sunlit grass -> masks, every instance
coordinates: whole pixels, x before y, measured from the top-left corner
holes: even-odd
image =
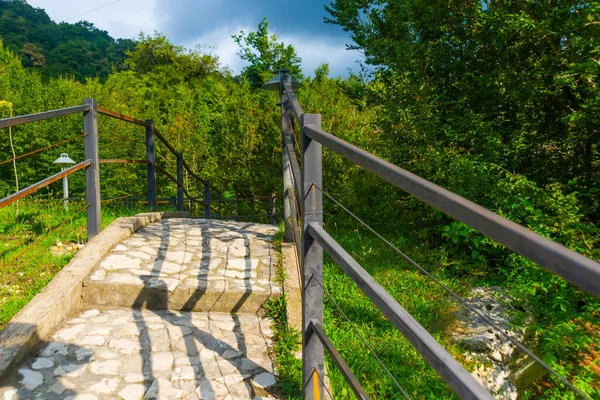
[[[86,215],[83,202],[71,202],[68,212],[64,210],[62,201],[45,201],[33,199],[26,199],[19,202],[18,215],[14,204],[0,210],[0,330],[4,327],[16,313],[20,310],[49,283],[52,278],[77,254],[75,248],[60,255],[53,254],[50,249],[59,241],[65,245],[74,245],[87,242]],[[140,207],[126,208],[113,205],[104,205],[102,209],[102,226],[106,228],[116,217],[133,215],[147,210]]]

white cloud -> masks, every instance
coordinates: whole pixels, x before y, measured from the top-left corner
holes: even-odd
[[[338,40],[332,40],[326,37],[297,35],[288,37],[283,34],[277,38],[286,43],[293,45],[299,55],[302,59],[302,70],[307,75],[314,75],[314,71],[316,67],[325,62],[329,63],[330,75],[333,77],[348,75],[348,68],[356,71],[358,67],[356,60],[361,59],[360,52],[346,50],[345,43]]]
[[[29,5],[45,9],[49,16],[57,22],[65,21],[73,24],[80,20],[87,20],[100,29],[108,31],[110,35],[116,38],[134,38],[142,31],[150,33],[157,29],[154,14],[156,0],[123,0],[91,12],[88,12],[111,2],[107,0],[102,2],[87,0],[28,0]],[[70,19],[82,13],[87,13],[76,18]]]

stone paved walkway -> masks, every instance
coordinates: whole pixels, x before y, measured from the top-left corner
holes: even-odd
[[[194,311],[257,312],[271,295],[281,295],[281,286],[272,280],[277,259],[272,241],[276,230],[273,226],[226,221],[178,219],[168,219],[148,225],[114,248],[95,270],[86,284],[85,301],[92,306],[137,307]]]
[[[53,336],[51,342],[45,344],[0,385],[0,399],[245,399],[274,396],[276,377],[270,354],[272,339],[271,320],[260,316],[260,307],[268,297],[281,294],[281,287],[273,281],[277,256],[271,242],[276,229],[267,225],[187,219],[166,219],[145,227],[115,247],[92,273],[84,288],[84,298],[91,308],[66,322]]]

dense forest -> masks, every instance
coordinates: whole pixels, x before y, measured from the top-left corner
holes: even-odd
[[[95,97],[101,106],[144,120],[149,118],[184,155],[195,171],[226,193],[253,197],[280,191],[280,115],[276,95],[259,88],[280,66],[291,69],[304,86],[297,93],[305,112],[322,113],[324,129],[591,258],[600,260],[600,145],[600,6],[597,2],[552,0],[543,1],[335,0],[328,6],[328,21],[350,32],[354,47],[366,55],[364,75],[332,80],[326,63],[315,70],[312,78],[300,76],[300,60],[294,49],[268,33],[268,22],[263,20],[256,31],[233,36],[247,65],[237,78],[212,55],[177,47],[161,34],[141,35],[136,42],[115,40],[87,23],[55,25],[44,12],[19,1],[0,2],[0,31],[5,45],[0,49],[0,97],[3,117],[80,104],[83,97]],[[324,185],[333,196],[384,233],[405,251],[426,249],[430,272],[465,286],[498,285],[508,289],[517,306],[535,316],[526,327],[537,339],[542,359],[571,380],[585,394],[598,399],[600,377],[580,360],[590,352],[600,352],[600,302],[488,239],[325,150],[324,155]],[[81,117],[72,116],[14,128],[12,134],[17,156],[81,134]],[[140,159],[145,157],[143,129],[100,117],[100,158]],[[102,165],[102,196],[144,195],[145,167]],[[45,152],[17,162],[21,188],[55,171],[51,163],[57,153]],[[564,388],[548,376],[530,393],[549,398],[564,398]],[[15,181],[11,164],[0,164],[0,197],[15,191]],[[350,222],[343,227],[341,211],[329,203],[325,222],[328,228],[355,229]],[[82,141],[71,141],[60,148],[76,160],[83,160]],[[158,146],[158,162],[174,170],[173,156]],[[11,158],[12,150],[7,139],[0,141],[2,160]],[[73,175],[73,193],[83,194],[83,176]],[[173,195],[173,184],[159,180],[160,195]]]
[[[32,7],[24,0],[0,0],[0,34],[3,40],[4,46],[19,55],[25,68],[38,70],[44,78],[63,76],[72,76],[82,82],[87,78],[99,77],[103,81],[114,70],[124,70],[125,64],[126,52],[135,48],[135,41],[128,39],[114,39],[105,31],[98,29],[92,24],[85,21],[81,21],[74,24],[64,23],[57,23],[51,20],[44,10]]]

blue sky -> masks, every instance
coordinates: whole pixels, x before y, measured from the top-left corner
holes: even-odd
[[[263,16],[269,17],[270,30],[278,35],[278,39],[294,46],[303,61],[304,74],[312,75],[314,68],[322,62],[329,62],[332,76],[348,76],[348,68],[359,71],[356,60],[362,58],[358,52],[346,50],[346,44],[350,43],[349,35],[336,26],[323,23],[323,17],[327,15],[324,6],[331,0],[305,0],[301,2],[288,0],[119,0],[27,0],[34,7],[44,8],[53,20],[73,23],[82,19],[92,22],[99,28],[107,31],[115,38],[134,38],[141,32],[151,33],[156,30],[165,34],[175,43],[192,49],[199,45],[216,47],[213,52],[236,73],[244,66],[236,54],[238,49],[230,36],[242,30],[246,32],[255,30]]]

